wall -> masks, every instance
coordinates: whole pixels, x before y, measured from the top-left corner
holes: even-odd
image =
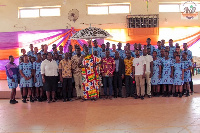
[[[117,28],[126,28],[126,14],[120,15],[119,14],[115,15],[102,15],[98,16],[92,15],[87,15],[86,3],[87,4],[108,3],[112,3],[131,2],[131,14],[158,14],[158,7],[159,3],[165,0],[151,0],[149,3],[149,9],[147,12],[146,2],[143,0],[86,0],[66,0],[66,4],[62,4],[64,0],[1,0],[0,5],[7,5],[5,6],[0,6],[0,19],[1,17],[0,26],[0,32],[20,31],[24,31],[25,28],[23,28],[25,25],[27,31],[38,30],[65,29],[69,22],[69,24],[77,29],[81,29],[89,26],[90,25],[80,24],[81,23],[85,23],[87,24],[92,23],[92,26],[94,26],[106,29]],[[49,6],[51,5],[61,5],[61,17],[52,17],[36,18],[22,19],[18,19],[18,7],[41,6]],[[179,26],[200,26],[200,20],[180,20],[181,16],[180,13],[160,13],[160,27]],[[70,10],[75,8],[79,10],[80,13],[79,18],[75,23],[69,21],[67,17]],[[17,27],[16,27],[13,26],[17,24]],[[167,18],[167,22],[165,21]],[[173,0],[166,0],[171,1]],[[176,1],[182,1],[178,0]],[[22,28],[17,28],[18,27]]]

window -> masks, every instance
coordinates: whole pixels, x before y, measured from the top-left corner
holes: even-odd
[[[108,14],[108,6],[94,6],[92,7],[88,7],[88,14],[92,15],[99,14]]]
[[[40,16],[60,16],[60,8],[49,8],[51,9],[45,8],[47,9],[40,9]]]
[[[178,4],[160,4],[159,7],[159,12],[184,12],[184,9],[186,6],[189,7],[192,5],[190,4],[182,4],[184,3],[180,4],[176,3]],[[200,11],[200,4],[193,4],[194,8],[195,6],[195,11],[198,12]]]
[[[19,10],[19,14],[20,14],[19,18],[30,18],[39,17],[39,9],[25,9],[23,10]]]
[[[178,4],[173,4],[175,5],[171,4],[167,4],[165,5],[159,5],[159,12],[180,12],[180,8]]]
[[[19,7],[18,18],[36,18],[41,17],[56,16],[60,16],[60,7],[62,6],[45,6],[43,7]]]
[[[122,6],[109,6],[109,12],[110,14],[119,13],[130,13],[130,8],[129,10],[130,6],[129,5],[126,5]]]
[[[87,5],[88,16],[89,15],[101,15],[116,14],[129,14],[130,12],[130,3],[114,3],[110,4],[91,4]]]

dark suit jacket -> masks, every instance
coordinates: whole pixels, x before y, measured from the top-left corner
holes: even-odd
[[[119,59],[119,66],[118,71],[120,76],[122,76],[123,73],[125,76],[125,69],[124,60],[120,58]],[[114,72],[116,72],[116,67],[115,70]]]

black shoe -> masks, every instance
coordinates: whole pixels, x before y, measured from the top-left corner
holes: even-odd
[[[156,97],[160,97],[160,93],[157,93]]]
[[[135,99],[138,99],[138,96],[136,94]]]
[[[180,92],[179,97],[182,98],[182,93],[181,94]]]
[[[187,90],[186,95],[186,97],[191,96],[189,94],[189,90]]]
[[[150,98],[153,96],[149,95],[147,96]]]
[[[141,96],[141,100],[144,100],[144,96]]]
[[[23,96],[23,98],[22,102],[25,103],[26,103],[27,99],[27,96]]]
[[[189,93],[186,93],[186,97],[189,97],[190,96]]]
[[[63,102],[66,102],[66,99],[64,99]]]
[[[30,96],[30,102],[34,102],[34,98],[33,100],[32,96]]]
[[[25,98],[24,100],[23,98],[22,102],[25,103],[27,103]]]
[[[122,97],[121,93],[119,96],[118,94],[118,97]]]
[[[18,103],[18,101],[14,99],[12,100],[16,103]]]
[[[178,97],[178,93],[175,93],[175,97]]]
[[[171,92],[168,92],[168,96],[169,98],[171,94],[169,93]]]
[[[163,97],[166,97],[167,96],[167,92],[164,92]]]
[[[67,101],[74,101],[71,99],[67,99]]]
[[[10,104],[15,104],[15,101],[14,100],[10,100]]]
[[[39,97],[38,100],[38,102],[42,102],[42,98]]]

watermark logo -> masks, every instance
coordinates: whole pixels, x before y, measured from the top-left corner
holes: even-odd
[[[198,17],[197,6],[198,6],[195,2],[191,1],[186,1],[188,2],[185,2],[182,4],[181,5],[180,9],[181,7],[181,18],[184,19],[198,19]]]

